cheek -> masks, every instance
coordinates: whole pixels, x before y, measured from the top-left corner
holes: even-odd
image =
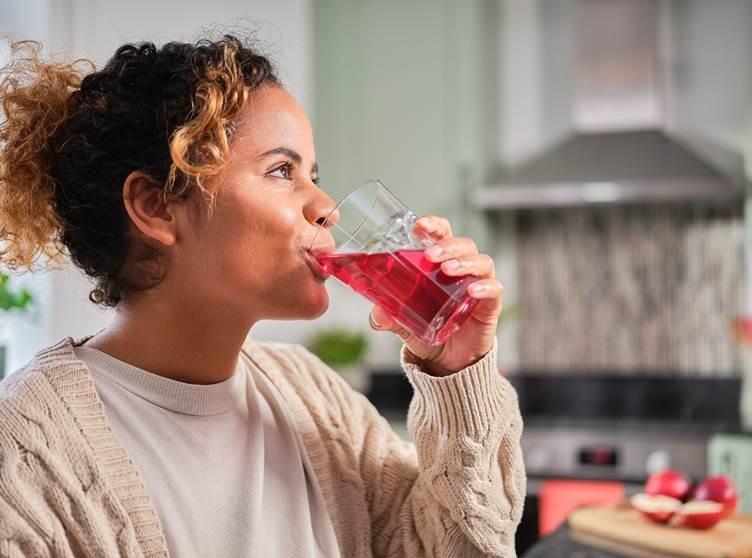
[[[257,280],[267,280],[271,277],[281,275],[291,266],[287,263],[299,260],[297,243],[299,216],[293,208],[279,200],[271,198],[261,202],[236,206],[237,211],[222,220],[216,241],[221,245],[216,248],[223,254],[223,273],[238,271],[250,278]]]

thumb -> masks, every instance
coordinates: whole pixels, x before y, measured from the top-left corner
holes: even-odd
[[[390,330],[397,325],[393,318],[379,305],[375,305],[372,310],[369,317],[369,322],[373,330]]]
[[[404,341],[410,340],[413,336],[412,334],[396,322],[386,311],[383,307],[376,305],[372,310],[369,317],[369,321],[372,329],[379,331],[390,331],[396,334]]]

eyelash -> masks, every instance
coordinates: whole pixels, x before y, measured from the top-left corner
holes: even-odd
[[[289,162],[285,162],[285,163],[281,165],[270,171],[270,175],[280,170],[284,170],[282,178],[286,180],[292,180],[291,176],[291,172],[293,168],[293,164]],[[320,181],[320,177],[317,177],[311,180],[314,184],[319,185]]]
[[[287,180],[291,180],[292,163],[286,162],[269,172],[270,175],[280,171],[284,170],[282,178]]]

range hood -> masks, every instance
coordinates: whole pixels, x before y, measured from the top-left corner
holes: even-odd
[[[492,184],[474,192],[475,205],[485,209],[522,209],[609,204],[690,202],[710,202],[716,204],[734,204],[743,198],[744,170],[742,155],[703,137],[691,142],[670,132],[667,122],[672,107],[667,85],[671,70],[671,54],[666,35],[670,30],[670,11],[662,0],[572,0],[573,17],[568,18],[572,40],[571,71],[567,67],[568,83],[548,84],[561,88],[561,97],[570,100],[567,130],[541,152],[496,176]]]

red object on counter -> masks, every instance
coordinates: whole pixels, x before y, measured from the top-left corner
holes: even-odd
[[[690,479],[683,472],[672,469],[664,469],[651,474],[648,478],[645,485],[645,493],[652,496],[661,495],[667,496],[682,501],[686,500],[692,486]]]
[[[625,498],[625,491],[623,483],[601,481],[549,480],[542,484],[539,491],[539,534],[542,538],[557,529],[566,519],[573,510],[584,505],[598,504],[613,505],[620,504]]]
[[[731,335],[733,340],[738,344],[747,346],[752,345],[752,317],[736,317],[731,323]]]
[[[731,480],[727,477],[723,475],[719,475],[706,478],[696,487],[692,498],[699,501],[713,501],[723,505],[723,518],[731,516],[735,512],[738,502],[738,496],[736,488]]]

